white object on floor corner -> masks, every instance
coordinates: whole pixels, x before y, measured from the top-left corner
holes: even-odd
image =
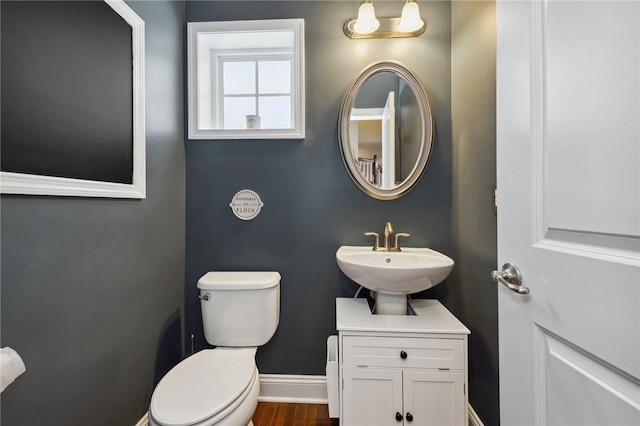
[[[4,391],[16,378],[26,371],[25,365],[19,354],[13,349],[9,347],[0,349],[0,392]]]

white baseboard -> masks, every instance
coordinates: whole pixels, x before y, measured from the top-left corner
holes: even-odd
[[[327,404],[328,400],[327,395],[327,385],[326,376],[314,375],[295,375],[273,374],[260,374],[260,394],[258,400],[261,402],[281,402],[298,403],[321,404]]]
[[[326,376],[311,375],[260,374],[260,393],[258,399],[261,402],[307,403],[312,404],[328,404]],[[470,404],[468,406],[468,426],[485,426]],[[135,426],[148,426],[148,412],[137,422]]]
[[[262,402],[305,403],[328,404],[326,376],[304,375],[260,374],[260,394],[258,400]],[[469,403],[468,408],[468,426],[485,426],[471,405]]]
[[[261,402],[303,403],[328,404],[326,376],[304,375],[260,374],[260,395],[258,399]],[[471,405],[469,403],[468,408],[468,426],[485,426]]]
[[[468,416],[469,420],[468,422],[469,426],[484,426],[483,422],[481,420],[473,408],[469,403],[468,405]]]
[[[149,426],[148,413],[145,413],[145,415],[137,422],[135,426]]]

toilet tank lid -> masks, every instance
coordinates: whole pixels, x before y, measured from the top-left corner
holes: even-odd
[[[273,287],[279,284],[281,277],[278,272],[270,271],[214,271],[207,273],[198,280],[197,287],[204,290],[244,290],[265,289]]]

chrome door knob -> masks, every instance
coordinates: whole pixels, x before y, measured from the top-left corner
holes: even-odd
[[[529,288],[522,286],[522,276],[520,271],[516,265],[511,263],[505,263],[500,271],[495,270],[491,272],[491,276],[494,281],[499,282],[518,294],[524,295],[529,294]]]

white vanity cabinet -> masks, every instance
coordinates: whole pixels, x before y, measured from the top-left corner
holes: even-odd
[[[387,425],[391,426],[444,425],[461,426],[467,424],[467,337],[469,330],[436,300],[411,300],[411,304],[415,315],[399,316],[391,315],[372,315],[365,299],[337,299],[337,327],[339,334],[340,413],[341,426],[364,426]]]

